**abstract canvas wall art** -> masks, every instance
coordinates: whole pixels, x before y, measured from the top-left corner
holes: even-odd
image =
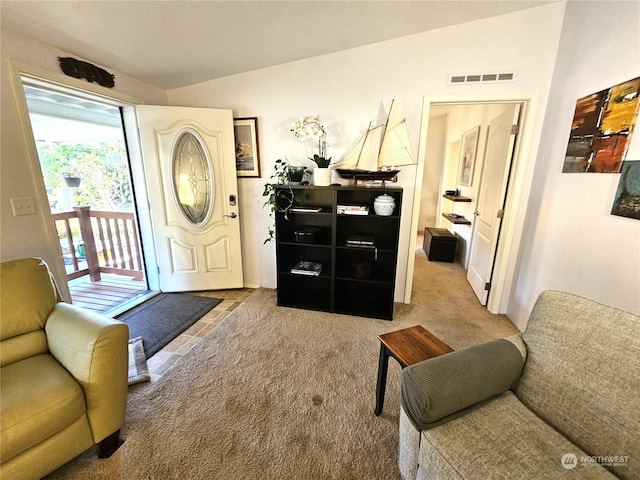
[[[626,154],[638,113],[640,89],[640,77],[589,95],[577,100],[563,168],[563,172],[619,173]]]
[[[612,207],[611,214],[640,220],[640,160],[636,161],[627,161],[623,162],[620,179]]]

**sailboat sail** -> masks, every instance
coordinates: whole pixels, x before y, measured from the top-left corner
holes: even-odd
[[[393,101],[385,124],[374,127],[369,127],[367,131],[354,147],[335,167],[341,175],[354,176],[356,172],[373,172],[388,171],[390,167],[415,164],[412,153],[405,121],[396,108]]]
[[[354,147],[335,167],[342,169],[377,170],[378,166],[378,157],[384,126],[380,125],[375,127],[370,126],[366,133],[360,139]]]
[[[374,171],[378,169],[378,154],[384,131],[384,127],[381,125],[369,130],[361,152],[360,159],[356,168],[362,170],[372,170]]]
[[[367,138],[368,130],[367,134],[363,135],[358,141],[354,148],[347,153],[341,161],[336,164],[336,168],[355,169],[358,164],[364,144]]]
[[[378,167],[392,167],[413,164],[415,163],[412,153],[405,121],[395,106],[395,103],[392,103],[390,110],[385,133],[382,142],[378,159]]]

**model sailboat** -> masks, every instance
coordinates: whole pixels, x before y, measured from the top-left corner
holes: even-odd
[[[335,168],[342,178],[354,179],[355,183],[359,181],[381,181],[395,180],[399,170],[395,167],[416,164],[412,152],[405,122],[393,100],[385,124],[376,126],[370,125],[365,133],[352,150],[347,153],[341,161],[336,164]]]

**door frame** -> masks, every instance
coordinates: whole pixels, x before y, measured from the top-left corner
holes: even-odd
[[[420,203],[424,172],[424,165],[426,152],[430,109],[432,105],[486,104],[501,103],[520,103],[522,107],[520,129],[514,150],[512,169],[505,204],[505,214],[502,225],[501,240],[497,247],[494,270],[494,282],[488,299],[487,310],[492,313],[506,313],[510,294],[513,289],[524,225],[525,214],[527,209],[538,147],[531,143],[534,137],[539,97],[538,92],[523,92],[519,94],[469,94],[424,96],[418,156],[411,223],[411,239],[418,232]],[[410,303],[415,261],[415,241],[410,240],[407,259],[404,303]]]
[[[140,208],[140,204],[148,205],[148,198],[143,175],[140,180],[140,170],[134,163],[135,150],[137,142],[137,124],[129,121],[124,113],[125,109],[136,104],[145,104],[144,100],[120,92],[112,91],[85,81],[10,60],[9,69],[14,97],[16,101],[20,126],[24,136],[24,143],[27,150],[27,156],[35,188],[35,201],[45,223],[46,239],[51,258],[56,258],[55,262],[48,262],[59,290],[64,299],[72,301],[66,278],[66,270],[62,260],[59,241],[50,209],[40,165],[35,139],[31,127],[27,102],[22,86],[22,76],[30,77],[36,82],[40,81],[46,84],[59,86],[81,96],[97,97],[103,102],[123,109],[123,127],[129,152],[133,187],[136,198],[136,210],[145,261],[147,281],[150,290],[158,290],[158,273],[156,268],[155,249],[150,231],[150,223],[148,209]],[[141,159],[136,157],[135,161],[141,163]]]

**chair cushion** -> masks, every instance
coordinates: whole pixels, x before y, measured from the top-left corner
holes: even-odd
[[[10,364],[36,355],[49,353],[49,349],[47,337],[44,329],[39,329],[34,331],[12,337],[8,339],[4,340],[0,343],[0,366],[4,367]]]
[[[57,292],[47,266],[40,258],[27,258],[0,263],[0,282],[2,286],[0,308],[0,319],[1,323],[0,338],[3,340],[43,328],[49,314],[53,309],[58,300]]]
[[[0,446],[0,454],[3,462],[39,443],[63,429],[85,415],[86,407],[83,393],[79,385],[67,371],[50,354],[42,354],[22,360],[1,368],[0,375],[0,423],[1,427]]]

